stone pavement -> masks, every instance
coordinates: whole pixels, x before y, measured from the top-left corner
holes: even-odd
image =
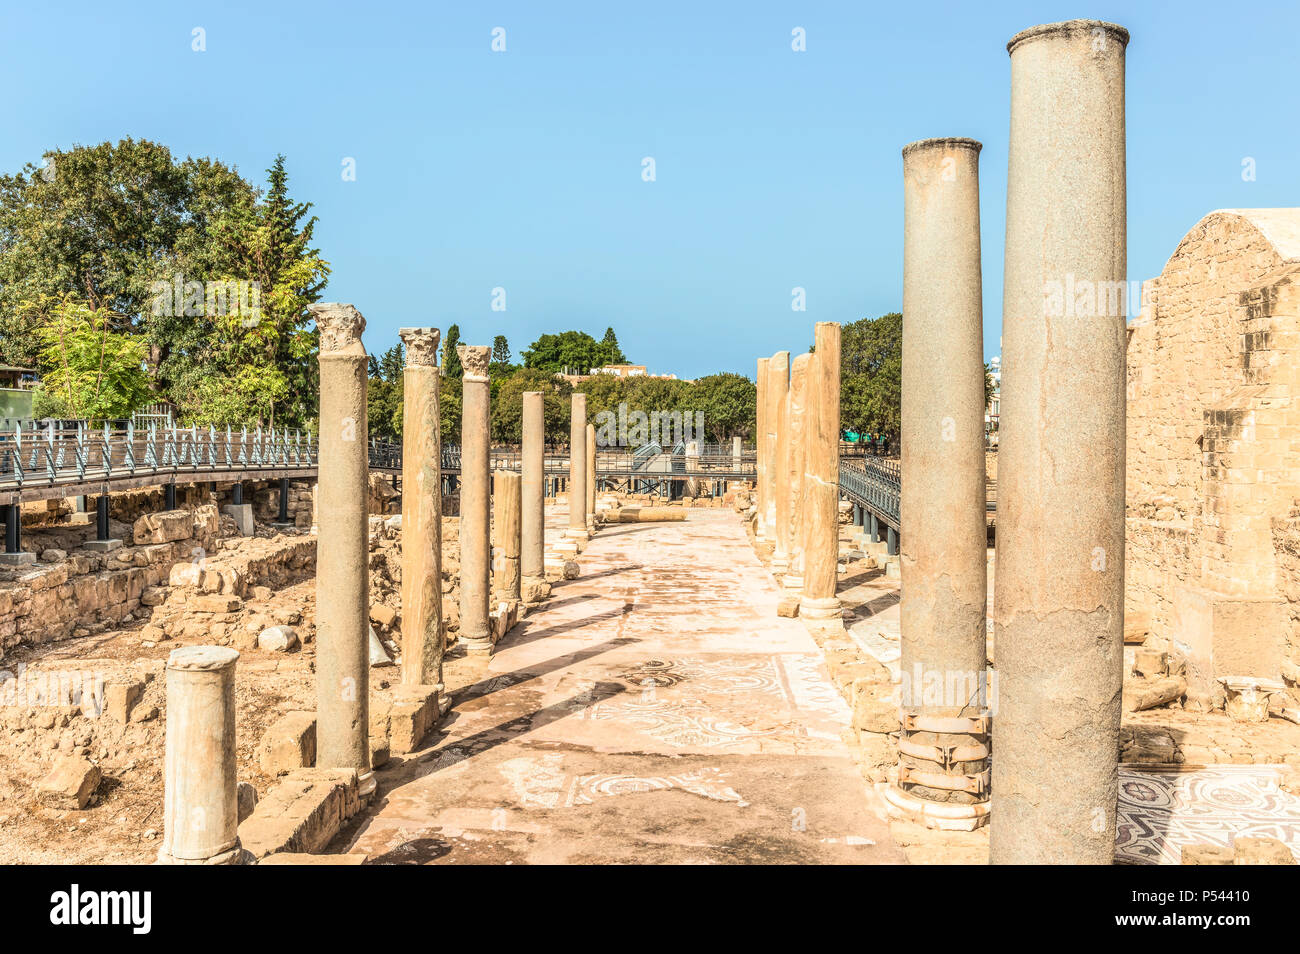
[[[380,786],[370,809],[335,840],[333,851],[365,852],[374,863],[898,863],[904,855],[890,843],[887,825],[871,810],[866,785],[842,736],[850,714],[830,681],[816,644],[799,621],[777,617],[778,588],[755,556],[738,517],[727,511],[692,510],[686,523],[616,525],[599,533],[580,556],[581,578],[556,586],[553,599],[506,637],[476,683],[456,693],[453,706],[432,746],[377,774]],[[559,513],[548,515],[548,530],[560,528]]]

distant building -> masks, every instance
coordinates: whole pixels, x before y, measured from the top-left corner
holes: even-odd
[[[576,373],[569,370],[556,375],[575,385],[597,375],[606,374],[621,378],[643,377],[668,380],[678,380],[677,375],[673,374],[648,374],[646,365],[616,364],[590,369],[587,374]]]

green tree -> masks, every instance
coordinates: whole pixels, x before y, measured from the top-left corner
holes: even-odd
[[[624,364],[629,362],[622,351],[613,328],[608,326],[601,343],[605,356],[604,364]]]
[[[53,307],[48,319],[37,327],[44,378],[42,388],[50,400],[73,416],[94,419],[125,418],[149,400],[149,382],[144,367],[147,348],[143,339],[115,330],[122,318],[103,308],[92,310],[70,298]]]
[[[555,334],[543,334],[522,355],[525,367],[557,373],[567,370],[571,373],[584,374],[607,363],[607,353],[602,344],[585,332],[571,330]]]
[[[686,400],[690,410],[697,410],[703,413],[706,432],[711,442],[722,444],[734,436],[752,437],[756,418],[757,389],[754,383],[742,375],[731,373],[720,373],[700,378],[689,387]]]
[[[895,439],[901,430],[901,378],[902,314],[890,313],[875,319],[863,319],[844,325],[841,337],[841,428],[862,433],[882,434]]]
[[[457,324],[451,324],[448,329],[443,343],[442,364],[444,371],[444,379],[453,378],[459,381],[463,374],[463,369],[457,350],[460,340],[460,331]]]
[[[567,382],[548,373],[535,369],[519,368],[501,380],[499,388],[491,406],[491,434],[494,441],[500,443],[520,443],[522,436],[522,405],[524,392],[537,391],[543,393],[543,412],[546,440],[552,442],[567,440],[570,415],[569,397],[573,390]]]
[[[371,355],[369,361],[367,399],[368,435],[381,440],[394,441],[400,440],[402,432],[402,411],[404,396],[404,364],[403,345],[399,342],[378,357]]]

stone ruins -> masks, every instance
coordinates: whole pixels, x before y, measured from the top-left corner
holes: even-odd
[[[2,491],[7,545],[0,580],[0,860],[243,864],[716,862],[869,862],[1293,864],[1300,842],[1300,433],[1293,355],[1300,342],[1300,209],[1213,211],[1188,233],[1126,321],[1125,28],[1096,20],[1029,28],[1009,41],[1011,93],[999,447],[985,448],[979,141],[958,137],[923,139],[902,147],[903,348],[901,457],[841,441],[841,325],[791,329],[790,350],[757,359],[753,430],[713,445],[698,437],[669,450],[606,446],[580,390],[568,397],[568,441],[547,447],[543,392],[522,394],[520,444],[502,448],[491,441],[490,347],[461,344],[462,430],[442,446],[438,328],[405,328],[401,449],[368,440],[366,319],[349,303],[312,306],[320,335],[320,418],[315,456],[235,462],[114,487],[106,476],[65,499],[45,489]]]

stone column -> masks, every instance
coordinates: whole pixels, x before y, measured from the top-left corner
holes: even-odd
[[[815,325],[815,352],[810,358],[805,416],[805,488],[803,522],[804,548],[804,585],[800,602],[800,616],[812,619],[838,618],[842,611],[835,593],[838,580],[838,493],[840,393],[840,327],[838,323],[820,322]]]
[[[1126,280],[1125,77],[1126,30],[1113,24],[1078,20],[1030,28],[1009,41],[1012,86],[1005,261],[1002,413],[999,458],[995,619],[999,709],[995,712],[991,861],[1000,864],[1111,864],[1114,856],[1123,653],[1125,510],[1125,314],[1113,290]]]
[[[788,518],[784,529],[789,549],[788,568],[782,580],[783,589],[796,594],[803,590],[804,544],[802,533],[804,508],[806,445],[806,410],[809,370],[813,355],[805,352],[795,357],[791,363],[787,423],[788,442],[787,467]]]
[[[534,584],[544,582],[545,508],[544,485],[544,451],[545,439],[544,398],[542,392],[525,392],[523,396],[522,449],[521,573],[527,583]]]
[[[779,515],[784,513],[785,505],[779,502],[787,481],[782,475],[783,467],[779,466],[781,434],[780,422],[782,405],[788,391],[789,381],[789,351],[780,351],[768,360],[768,385],[765,397],[766,448],[765,463],[769,488],[765,517],[767,538],[773,542],[774,548],[772,566],[773,572],[782,573],[788,560],[788,547],[777,530]]]
[[[767,501],[770,494],[769,477],[766,467],[767,424],[766,417],[768,382],[768,358],[761,358],[757,360],[756,385],[757,394],[755,439],[756,447],[756,494],[757,516],[755,523],[755,535],[758,540],[769,540],[766,530],[765,517],[767,510]]]
[[[462,475],[460,501],[460,538],[461,560],[460,624],[459,637],[470,653],[490,652],[493,644],[489,605],[490,583],[490,498],[489,383],[488,370],[490,347],[460,345],[458,351],[463,369],[462,422]]]
[[[597,453],[594,425],[588,423],[585,430],[586,490],[586,517],[588,526],[594,529],[596,508],[596,475]]]
[[[732,437],[732,470],[738,474],[741,469],[743,458],[743,447],[742,438],[738,435]]]
[[[367,382],[367,356],[361,340],[366,320],[349,304],[320,304],[311,306],[320,334],[319,476],[317,498],[319,506],[316,594],[317,767],[356,769],[363,797],[375,790],[369,741],[369,618]]]
[[[498,471],[493,474],[493,491],[494,599],[515,604],[521,602],[521,574],[520,569],[521,547],[522,478],[519,473],[511,471]]]
[[[566,536],[582,540],[588,539],[586,515],[585,511],[587,495],[586,430],[587,423],[586,416],[587,394],[575,390],[571,397],[570,456],[569,465],[568,508],[569,519]]]
[[[978,169],[981,144],[968,138],[917,141],[903,148],[904,187],[902,424],[900,605],[902,736],[908,751],[899,753],[899,789],[887,792],[894,807],[932,827],[977,828],[987,816],[989,774],[986,678],[986,533],[983,437],[984,383]],[[967,756],[958,762],[944,756],[953,752]]]
[[[245,860],[238,836],[237,782],[234,674],[238,652],[229,648],[196,645],[171,651],[167,664],[164,794],[164,835],[158,858],[162,864],[234,864]]]
[[[790,354],[783,351],[776,354],[769,364],[769,373],[775,382],[770,393],[772,402],[770,422],[774,436],[769,464],[773,468],[774,516],[774,550],[771,571],[782,576],[789,568],[791,502],[790,489],[791,485],[789,427]]]
[[[439,685],[442,681],[443,640],[442,633],[441,543],[441,463],[439,405],[440,370],[437,361],[440,332],[434,328],[402,328],[399,333],[405,346],[403,426],[402,567],[401,594],[402,618],[402,682],[407,685]]]

